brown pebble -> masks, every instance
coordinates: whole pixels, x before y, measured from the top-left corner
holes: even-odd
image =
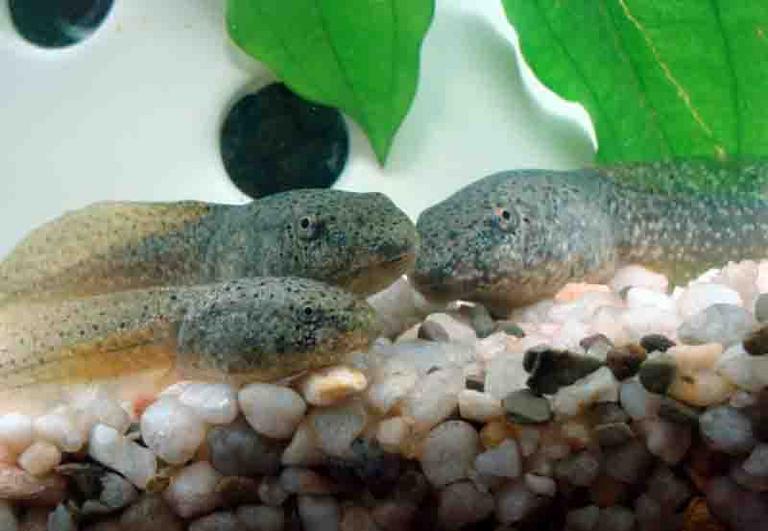
[[[764,325],[752,332],[744,339],[743,344],[744,350],[748,353],[755,356],[767,354],[768,352],[768,325]]]
[[[416,506],[408,502],[390,500],[378,503],[372,511],[372,516],[375,523],[380,527],[382,531],[402,531],[405,529],[409,529],[412,521],[417,509]]]
[[[120,524],[124,529],[132,531],[183,531],[185,527],[181,519],[174,514],[163,498],[157,495],[145,495],[136,503],[125,510],[120,519]]]
[[[612,506],[624,500],[627,493],[627,489],[626,484],[605,474],[600,474],[590,487],[590,495],[594,504],[602,508]]]
[[[253,478],[242,476],[228,476],[219,480],[216,489],[221,498],[223,505],[229,507],[248,504],[259,504],[261,500],[259,496],[259,482]]]
[[[368,509],[360,506],[348,506],[343,509],[342,516],[339,527],[340,531],[378,531],[378,528],[373,519]]]
[[[328,495],[337,493],[340,489],[333,481],[326,477],[313,471],[308,469],[290,467],[284,469],[280,475],[280,485],[286,492],[303,495]]]
[[[50,475],[44,478],[38,478],[19,468],[5,465],[0,467],[0,499],[23,501],[33,505],[46,506],[56,506],[64,499],[66,492],[66,480],[61,476],[57,474]]]
[[[703,497],[698,497],[691,500],[685,510],[683,525],[680,531],[728,531],[728,527],[712,515],[706,502]]]
[[[653,351],[665,352],[670,348],[676,345],[676,343],[665,336],[660,334],[649,334],[642,337],[639,344],[648,352],[655,352]]]
[[[636,374],[647,355],[645,349],[641,346],[637,344],[630,344],[619,347],[614,347],[608,353],[606,359],[606,363],[618,380],[623,380]]]
[[[47,523],[50,510],[48,508],[38,507],[34,507],[26,511],[19,523],[18,531],[47,531],[48,527]]]

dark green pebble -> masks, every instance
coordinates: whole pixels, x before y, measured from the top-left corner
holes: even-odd
[[[648,334],[650,335],[643,336],[640,341],[640,345],[648,352],[655,352],[653,351],[665,352],[677,343],[660,334]]]
[[[490,336],[496,329],[496,324],[487,309],[482,304],[476,304],[469,309],[469,313],[470,323],[476,334],[481,339]]]
[[[536,395],[527,390],[516,390],[509,394],[503,399],[502,404],[506,411],[510,420],[517,423],[526,424],[546,423],[552,416],[552,414],[549,402],[546,398]]]
[[[520,338],[525,337],[525,334],[522,328],[513,321],[505,320],[496,321],[496,330],[504,332],[505,334]]]
[[[662,418],[674,423],[694,426],[698,426],[700,411],[696,409],[671,398],[664,396],[661,399],[658,415]]]
[[[537,346],[527,351],[524,356],[523,364],[525,370],[531,374],[526,384],[535,394],[555,394],[560,387],[569,385],[593,372],[602,366],[601,362],[593,357],[575,354],[568,351],[557,350],[544,346]]]
[[[638,373],[640,382],[648,391],[658,394],[665,394],[676,376],[676,365],[672,356],[666,354],[662,354],[644,362],[641,366]]]
[[[604,447],[611,446],[615,446],[626,442],[634,437],[634,433],[627,423],[620,422],[618,423],[603,424],[595,427],[595,433],[599,444]]]
[[[450,339],[448,334],[444,327],[438,323],[433,321],[427,320],[420,325],[418,330],[417,337],[424,340],[433,341],[448,342]]]

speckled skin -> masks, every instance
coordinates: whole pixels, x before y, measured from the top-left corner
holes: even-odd
[[[382,194],[305,189],[276,194],[245,205],[221,205],[196,202],[160,203],[100,203],[67,214],[35,230],[0,263],[0,297],[49,298],[58,294],[66,296],[99,294],[146,287],[192,285],[259,276],[295,276],[320,280],[360,294],[369,294],[380,290],[404,272],[415,259],[416,230],[407,216]]]
[[[230,379],[264,380],[277,378],[311,367],[327,365],[338,361],[351,351],[363,348],[374,338],[378,330],[374,312],[364,301],[341,289],[309,279],[262,277],[192,287],[139,289],[68,300],[12,303],[0,307],[0,391],[26,388],[39,384],[96,382],[148,370],[179,368],[185,376],[213,375]]]
[[[575,171],[522,170],[498,173],[475,182],[422,213],[417,223],[421,244],[413,277],[419,290],[430,299],[441,301],[459,299],[483,302],[497,315],[507,315],[511,309],[552,295],[569,281],[605,281],[621,263],[642,263],[668,274],[678,280],[730,259],[765,258],[768,254],[768,203],[762,200],[735,197],[664,193],[619,184],[609,170],[586,169]]]

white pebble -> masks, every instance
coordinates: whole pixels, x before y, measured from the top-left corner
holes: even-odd
[[[403,444],[407,439],[411,432],[411,423],[402,417],[395,417],[381,421],[377,428],[376,436],[377,440],[384,450],[398,454]]]
[[[386,414],[398,402],[409,393],[416,383],[418,378],[417,369],[402,363],[389,363],[375,371],[373,381],[366,393],[366,400],[368,404],[381,414]]]
[[[626,303],[629,308],[651,308],[668,313],[676,313],[677,309],[674,300],[663,292],[645,287],[634,287],[629,289],[626,295]]]
[[[756,392],[768,385],[768,356],[754,356],[750,355],[744,350],[742,345],[738,344],[731,347],[722,354],[717,361],[715,367],[715,371],[732,383],[737,386],[748,391]]]
[[[438,518],[441,524],[441,529],[454,530],[485,519],[494,511],[494,498],[488,493],[480,490],[472,483],[466,480],[449,485],[439,493],[438,512]]]
[[[285,449],[281,457],[281,464],[288,466],[312,466],[322,464],[326,458],[323,453],[319,448],[317,438],[313,430],[309,425],[307,421],[303,421],[295,431],[290,443]]]
[[[243,523],[244,527],[244,531],[280,531],[284,529],[284,512],[282,508],[273,507],[262,505],[242,505],[237,508],[236,513],[239,521]]]
[[[528,489],[523,481],[515,481],[509,483],[497,492],[495,501],[496,513],[496,518],[502,523],[508,524],[521,521],[541,505],[541,499]]]
[[[686,454],[691,444],[692,437],[690,427],[686,425],[677,424],[661,419],[650,419],[645,421],[644,426],[646,433],[646,442],[648,449],[651,453],[670,465],[677,464]]]
[[[28,447],[18,458],[18,463],[21,468],[33,475],[37,476],[41,476],[48,473],[61,462],[62,455],[58,448],[53,444],[43,441],[37,441]]]
[[[401,331],[419,322],[429,311],[430,305],[419,292],[412,287],[404,275],[384,290],[370,296],[367,301],[374,309],[383,328],[382,335],[389,337],[395,336]]]
[[[413,340],[395,344],[388,354],[389,358],[388,363],[394,363],[409,366],[416,370],[419,375],[424,375],[433,370],[455,367],[461,367],[476,360],[475,346],[462,343],[437,341]]]
[[[529,473],[524,476],[525,486],[532,492],[536,494],[551,497],[555,496],[557,487],[555,481],[549,477]]]
[[[0,416],[0,444],[5,445],[12,453],[19,453],[25,450],[33,441],[33,420],[27,415],[16,413],[11,413]]]
[[[218,483],[222,476],[206,461],[200,461],[185,467],[172,479],[171,483],[164,493],[164,497],[175,513],[184,518],[191,518],[212,512],[219,505],[221,500],[216,488]]]
[[[238,413],[237,395],[235,389],[230,385],[223,383],[192,383],[179,394],[179,402],[188,407],[201,419],[210,424],[228,424],[234,421]]]
[[[448,369],[437,370],[424,376],[404,401],[402,407],[402,415],[413,419],[415,431],[426,431],[451,415],[457,407],[457,395],[465,386],[463,371],[457,368],[446,368]]]
[[[475,331],[471,326],[460,321],[451,315],[444,313],[433,313],[426,318],[424,322],[434,322],[440,325],[446,332],[450,342],[461,343],[470,345],[474,345],[477,341],[477,337]]]
[[[366,426],[367,416],[364,408],[360,402],[352,402],[348,404],[313,410],[307,419],[317,438],[318,446],[325,454],[338,457],[349,456],[351,444]]]
[[[299,515],[301,519],[303,529],[306,531],[335,531],[339,529],[340,511],[337,500],[330,496],[305,496],[297,497]]]
[[[420,456],[420,462],[424,473],[428,480],[437,488],[467,477],[479,449],[479,436],[471,425],[463,421],[448,421],[434,428],[423,441]]]
[[[306,411],[306,404],[299,394],[287,387],[263,383],[255,383],[242,388],[238,395],[240,406],[248,422],[257,432],[269,437],[279,439],[285,439],[291,437],[304,416]]]
[[[474,461],[474,467],[479,473],[490,476],[513,478],[519,477],[521,470],[521,463],[517,445],[515,441],[511,439],[506,439],[496,447],[487,450],[476,457]]]
[[[618,293],[627,287],[641,287],[664,293],[668,288],[669,282],[665,276],[638,265],[629,265],[618,269],[608,284],[614,292]]]
[[[704,283],[699,284],[692,284],[680,295],[677,301],[678,311],[683,319],[688,319],[712,305],[721,303],[742,306],[742,301],[738,292],[726,286],[720,284]]]
[[[485,392],[497,399],[502,400],[509,394],[514,391],[526,388],[526,383],[529,376],[523,367],[523,353],[517,353],[505,352],[497,356],[489,362],[487,367],[484,386]]]
[[[105,425],[97,424],[91,431],[88,446],[89,455],[95,460],[108,467],[120,473],[139,488],[144,489],[151,478],[156,474],[157,464],[155,455],[148,449],[128,439],[113,428]]]
[[[174,396],[164,396],[152,404],[144,411],[140,422],[142,437],[147,446],[159,457],[170,464],[183,464],[192,458],[202,442],[205,435],[205,425],[192,409],[182,404]]]
[[[662,400],[656,395],[648,392],[640,382],[635,378],[622,382],[620,389],[620,399],[622,408],[635,420],[639,420],[645,418],[653,416],[657,413]]]
[[[76,421],[68,410],[61,408],[60,409],[43,415],[35,419],[34,424],[35,436],[39,439],[53,443],[61,450],[65,452],[75,452],[82,448],[84,441],[84,437]]]
[[[469,389],[464,389],[459,393],[458,398],[459,411],[461,416],[466,419],[480,422],[484,422],[490,419],[502,416],[504,411],[500,400],[487,393],[477,391]]]
[[[552,406],[555,412],[564,416],[573,416],[593,403],[598,402],[617,402],[619,383],[609,368],[604,366],[568,386],[561,387],[553,397]]]
[[[318,406],[329,406],[342,401],[352,395],[363,391],[367,385],[367,380],[364,374],[358,370],[343,366],[338,366],[322,369],[312,373],[302,380],[300,387],[301,393],[307,403]]]
[[[629,340],[636,342],[646,335],[655,333],[664,335],[668,337],[675,337],[676,331],[680,324],[680,320],[676,312],[663,311],[652,307],[638,307],[636,308],[630,308],[622,312],[621,317],[621,321],[626,332]]]
[[[75,397],[71,410],[85,437],[96,424],[101,424],[113,427],[123,435],[128,429],[131,422],[130,416],[124,408],[104,390],[99,390],[86,392]]]

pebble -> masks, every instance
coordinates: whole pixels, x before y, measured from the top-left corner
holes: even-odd
[[[599,516],[595,530],[598,531],[633,531],[635,524],[635,517],[633,512],[627,508],[619,505],[615,505],[600,510]]]
[[[18,461],[19,466],[26,471],[36,476],[41,476],[48,473],[61,462],[62,456],[58,448],[53,444],[43,441],[38,441],[33,443],[19,456]]]
[[[485,422],[491,419],[503,416],[504,412],[501,401],[488,393],[475,391],[468,389],[464,389],[458,393],[458,400],[459,412],[462,418],[479,422]]]
[[[526,487],[524,481],[514,481],[508,483],[497,492],[495,498],[495,503],[496,519],[503,524],[510,524],[522,521],[530,514],[541,506],[543,499],[537,496]]]
[[[698,424],[699,412],[698,410],[683,403],[667,397],[661,397],[658,412],[659,417],[674,423],[695,426]]]
[[[148,494],[140,498],[138,502],[131,505],[123,512],[120,518],[121,529],[133,531],[182,531],[187,528],[180,519],[173,513],[171,509],[161,496],[152,494]]]
[[[123,509],[138,499],[138,492],[131,483],[120,475],[112,472],[107,472],[101,476],[100,480],[101,486],[101,492],[99,496],[98,503],[103,507],[110,511]]]
[[[647,470],[653,461],[653,457],[646,448],[644,444],[636,439],[633,439],[625,444],[607,449],[604,455],[604,469],[609,476],[625,483],[634,484],[644,477]]]
[[[473,483],[466,481],[461,481],[449,485],[440,492],[438,504],[438,519],[442,528],[452,530],[458,529],[470,524],[482,521],[492,513],[494,508],[494,500],[491,494],[479,490]]]
[[[518,324],[513,321],[507,320],[500,320],[496,322],[496,329],[500,331],[509,336],[520,338],[525,337],[525,332]]]
[[[279,469],[283,447],[276,442],[256,433],[246,421],[241,418],[231,424],[224,426],[216,426],[209,431],[206,438],[208,443],[209,453],[211,463],[216,470],[225,475],[239,475],[250,476],[275,474]]]
[[[683,292],[677,300],[678,310],[683,319],[686,320],[711,306],[715,304],[728,304],[742,306],[742,302],[741,297],[738,292],[724,285],[709,283],[702,283],[700,284],[693,284],[683,291]]]
[[[661,312],[670,313],[676,312],[675,301],[664,293],[659,291],[643,287],[632,287],[627,290],[625,295],[626,303],[629,308],[652,308]]]
[[[4,531],[17,531],[19,528],[17,519],[9,502],[5,500],[0,500],[0,528]]]
[[[685,320],[678,330],[678,336],[682,342],[693,345],[717,342],[727,347],[733,344],[741,342],[751,331],[755,323],[751,313],[740,306],[729,304],[715,304]]]
[[[105,425],[97,424],[91,431],[88,446],[88,453],[94,460],[120,473],[140,489],[144,489],[151,478],[155,476],[157,469],[157,463],[155,455],[148,449],[125,437],[115,429]]]
[[[326,455],[341,457],[349,456],[351,444],[365,428],[367,420],[367,414],[362,404],[356,400],[349,403],[331,407],[314,409],[307,418],[307,423],[314,432],[318,446]]]
[[[356,505],[347,505],[343,507],[340,525],[340,531],[380,531],[374,521],[370,511],[364,507]]]
[[[6,447],[13,453],[18,454],[24,451],[33,441],[34,434],[32,418],[27,415],[16,413],[11,413],[0,416],[0,443]]]
[[[115,428],[120,434],[125,434],[131,423],[131,416],[108,392],[102,389],[97,389],[83,392],[76,395],[70,408],[85,438],[95,424],[101,424]]]
[[[440,487],[467,477],[469,471],[479,451],[479,436],[471,425],[463,421],[447,421],[433,428],[422,443],[419,459],[424,473],[428,480],[436,487]]]
[[[238,413],[237,393],[231,385],[222,383],[192,383],[181,392],[178,398],[179,402],[193,411],[197,417],[210,424],[227,424],[233,422]]]
[[[394,417],[381,421],[378,425],[376,435],[376,439],[384,450],[396,453],[400,451],[404,443],[408,438],[411,432],[411,423],[406,419],[402,417]]]
[[[555,476],[559,478],[567,481],[573,485],[586,487],[592,484],[599,474],[601,464],[597,457],[587,451],[583,451],[567,457],[557,462],[554,469]]]
[[[730,454],[741,454],[751,451],[755,444],[755,440],[750,420],[739,411],[729,406],[720,406],[706,410],[699,418],[699,427],[702,436],[709,446],[717,450]]]
[[[560,426],[562,439],[572,450],[581,450],[588,446],[592,440],[591,430],[588,424],[584,421],[580,419],[578,420],[570,420],[563,422]]]
[[[58,410],[48,413],[36,418],[33,423],[34,427],[35,436],[40,439],[53,443],[62,451],[67,452],[75,452],[81,449],[85,441],[83,434],[69,410],[62,408]]]
[[[248,423],[260,434],[277,439],[286,439],[291,437],[306,413],[306,404],[299,394],[292,389],[282,386],[264,383],[255,383],[243,387],[238,394],[238,401]]]
[[[49,514],[47,525],[49,530],[62,531],[77,531],[77,527],[75,523],[72,515],[68,509],[64,504],[59,504],[54,511]]]
[[[619,393],[621,406],[626,413],[635,420],[642,419],[656,414],[658,410],[660,401],[660,396],[649,393],[641,383],[636,379],[632,379],[622,382]]]
[[[768,386],[768,356],[752,356],[747,353],[741,345],[734,345],[724,352],[718,359],[714,370],[730,382],[747,391],[756,392],[764,387]]]
[[[300,391],[306,402],[316,406],[329,406],[340,402],[352,395],[363,391],[367,386],[367,379],[361,371],[344,366],[337,366],[321,369],[310,374],[300,382]]]
[[[566,513],[566,525],[568,531],[591,531],[596,527],[600,513],[600,508],[594,505],[590,505],[581,508],[572,510]]]
[[[242,531],[283,531],[285,521],[284,512],[282,508],[263,505],[242,505],[236,509],[236,515],[242,526]]]
[[[596,425],[595,432],[598,442],[602,447],[619,445],[629,440],[635,436],[630,426],[623,422]]]
[[[567,351],[557,350],[546,347],[538,347],[526,351],[523,362],[524,368],[530,375],[526,383],[531,390],[539,395],[556,393],[559,388],[570,385],[600,368],[602,364],[597,360],[589,356],[578,355]]]
[[[191,408],[182,404],[175,396],[164,396],[149,406],[142,415],[140,422],[142,438],[148,447],[159,457],[170,464],[182,464],[190,460],[196,452],[202,442],[205,435],[205,426],[203,422]]]
[[[754,448],[741,467],[749,474],[763,478],[768,478],[768,443],[759,443]]]
[[[308,496],[304,495],[298,497],[298,510],[304,531],[334,531],[339,529],[340,517],[340,510],[337,501],[333,498],[329,496]]]
[[[418,328],[417,335],[417,339],[422,339],[430,341],[440,341],[447,342],[451,340],[447,332],[443,326],[437,322],[432,320],[424,321]]]
[[[21,500],[44,506],[53,506],[63,500],[66,490],[66,481],[61,475],[53,474],[44,477],[38,478],[17,467],[16,466],[0,466],[0,500]]]
[[[477,337],[482,339],[487,337],[496,331],[496,324],[485,306],[480,304],[476,304],[469,308],[469,314],[470,324],[474,330]]]
[[[525,424],[531,424],[547,422],[552,416],[549,400],[543,397],[537,396],[527,389],[522,389],[508,394],[502,401],[502,405],[509,417],[513,422]]]
[[[446,419],[456,410],[458,403],[457,395],[463,389],[465,380],[462,370],[458,368],[447,368],[445,369],[437,370],[424,376],[403,402],[401,409],[403,416],[413,418],[414,428],[417,432],[424,432]]]
[[[219,480],[216,489],[220,496],[223,507],[234,507],[245,504],[259,503],[261,500],[259,496],[259,492],[260,482],[251,477],[239,476],[226,476]]]
[[[640,345],[644,348],[646,352],[665,352],[670,348],[676,345],[676,343],[665,336],[660,334],[649,334],[644,336],[640,340]]]
[[[242,531],[243,525],[234,513],[227,511],[223,511],[210,514],[197,519],[190,523],[187,531]]]
[[[524,476],[525,485],[528,489],[535,494],[550,497],[554,497],[557,489],[556,483],[552,478],[545,476],[528,473]]]
[[[291,494],[310,495],[327,495],[336,493],[339,489],[337,485],[328,478],[317,473],[309,469],[290,467],[283,469],[279,477],[279,484],[284,491]]]
[[[619,404],[611,402],[604,402],[594,404],[589,413],[592,423],[596,425],[615,423],[623,423],[628,421],[630,417]],[[621,390],[628,384],[626,382],[621,385]]]
[[[391,363],[411,367],[421,376],[439,369],[462,367],[475,361],[477,357],[477,343],[436,342],[419,340],[411,340],[394,344],[391,348],[383,350],[380,354],[388,358],[387,363]]]
[[[524,355],[516,353],[505,352],[490,360],[486,367],[484,390],[493,397],[501,400],[511,392],[526,388],[528,376],[523,366]]]
[[[565,416],[574,416],[596,402],[614,402],[618,401],[619,382],[615,379],[611,370],[606,367],[602,367],[571,385],[560,388],[553,398],[552,408],[555,413]]]
[[[325,456],[318,446],[317,438],[313,430],[307,422],[302,422],[295,431],[290,443],[285,449],[281,458],[281,464],[288,466],[312,466],[322,464],[325,460]]]
[[[680,479],[666,466],[658,465],[654,470],[647,483],[647,492],[648,496],[656,501],[666,510],[670,511],[675,510],[688,500],[692,494],[687,482]]]
[[[366,402],[378,412],[385,415],[412,390],[418,379],[418,374],[415,368],[401,363],[392,363],[374,372],[374,377],[365,395]]]
[[[164,498],[175,513],[185,519],[192,518],[206,514],[218,507],[221,501],[217,486],[222,476],[206,461],[199,461],[180,470],[173,478],[169,486],[164,493]]]
[[[676,464],[682,460],[690,447],[692,439],[691,429],[689,425],[673,423],[662,419],[649,419],[644,422],[644,427],[646,434],[646,444],[650,453],[658,457],[667,464],[672,465]]]
[[[754,356],[760,356],[768,353],[768,326],[761,326],[761,327],[747,335],[744,340],[743,345],[746,352]]]
[[[642,287],[654,290],[663,293],[667,291],[669,283],[665,276],[638,265],[629,265],[621,268],[616,272],[608,284],[611,289],[617,293],[629,287]]]
[[[428,312],[430,305],[418,291],[413,288],[405,276],[402,276],[387,288],[367,298],[367,302],[373,307],[382,326],[382,335],[388,338],[393,337],[403,330],[421,321]]]
[[[646,358],[646,351],[640,346],[636,344],[629,344],[624,346],[612,348],[609,350],[605,359],[606,363],[618,380],[623,380],[635,375]]]
[[[605,361],[609,352],[614,346],[612,342],[603,334],[594,334],[584,338],[579,341],[579,345],[583,348],[586,354],[603,362]]]
[[[395,500],[388,500],[377,503],[371,512],[372,517],[375,523],[381,531],[399,531],[405,529],[410,529],[416,512],[417,508],[413,503],[405,501]]]
[[[288,498],[289,494],[281,485],[279,477],[275,476],[266,476],[262,478],[258,488],[258,495],[260,500],[266,505],[278,507]]]
[[[680,318],[676,312],[665,311],[649,306],[624,309],[620,316],[621,322],[626,332],[628,341],[637,342],[643,337],[651,333],[660,333],[666,335],[674,335],[680,324]]]
[[[477,455],[474,461],[474,469],[478,472],[485,475],[490,476],[512,478],[516,478],[520,476],[522,470],[522,466],[517,443],[511,439],[507,439],[494,448],[489,449]]]
[[[675,379],[677,370],[677,365],[674,357],[665,353],[661,353],[650,357],[640,366],[638,374],[639,380],[642,384],[649,392],[659,394],[665,394],[672,383]]]
[[[757,320],[762,323],[768,321],[768,293],[760,293],[755,301],[754,310],[755,316]]]

